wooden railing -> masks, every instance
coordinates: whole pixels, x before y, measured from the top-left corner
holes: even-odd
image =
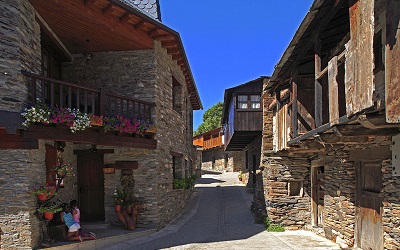
[[[134,118],[148,122],[153,122],[152,115],[154,103],[148,102],[111,93],[105,93],[105,89],[96,89],[82,86],[75,84],[49,78],[22,71],[23,75],[27,77],[28,81],[29,97],[30,104],[36,104],[37,100],[47,104],[51,107],[78,109],[83,112],[98,115],[107,116],[120,115],[131,118]]]
[[[203,147],[204,150],[216,147],[221,146],[223,145],[222,138],[222,136],[217,136],[219,137],[208,139],[209,140],[204,140]]]

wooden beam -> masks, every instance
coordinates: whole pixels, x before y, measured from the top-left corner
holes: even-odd
[[[167,53],[172,55],[176,55],[180,54],[180,50],[178,49],[167,49]]]
[[[329,100],[329,121],[331,125],[335,125],[339,123],[339,104],[338,85],[337,81],[338,71],[338,58],[339,57],[335,56],[328,62],[328,82],[329,92],[328,96]]]
[[[296,70],[293,75],[292,78],[292,89],[291,94],[290,101],[292,104],[291,109],[292,107],[292,135],[293,137],[297,137],[298,135],[298,99],[297,78],[297,70]]]
[[[165,48],[178,48],[178,46],[176,42],[174,41],[163,41],[162,43],[162,47]]]
[[[390,159],[392,158],[392,153],[390,149],[390,145],[386,145],[388,146],[381,146],[368,149],[360,150],[354,150],[350,151],[349,156],[349,160],[352,161],[363,161],[361,162],[370,161],[380,161]]]
[[[108,16],[114,11],[116,7],[112,4],[110,4],[104,8],[103,11],[103,15]]]
[[[52,127],[40,125],[32,125],[25,131],[21,131],[22,138],[28,138],[72,142],[90,144],[111,146],[133,147],[138,148],[157,149],[157,141],[152,139],[140,138],[135,137],[131,136],[121,136],[113,134],[105,134],[97,132],[95,129],[88,129],[83,132],[79,132],[75,134],[71,132],[67,126],[61,125],[57,127]]]
[[[161,41],[175,41],[175,37],[171,36],[173,35],[167,34],[162,34],[158,35],[155,35],[153,38],[153,39]]]
[[[119,21],[122,23],[126,23],[131,19],[132,15],[131,13],[127,12],[119,18]]]
[[[320,39],[316,39],[315,42],[315,48],[314,46],[315,54],[315,125],[317,128],[322,125],[322,87],[321,83],[318,79],[318,77],[321,71],[321,43]]]
[[[143,20],[140,21],[132,26],[135,28],[136,29],[140,29],[144,27],[146,22]]]
[[[97,1],[95,0],[85,0],[85,6],[89,7]]]
[[[153,38],[153,37],[161,34],[161,32],[160,34],[161,30],[157,28],[155,28],[151,30],[147,33],[149,37]]]

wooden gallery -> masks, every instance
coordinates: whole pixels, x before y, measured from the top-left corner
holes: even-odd
[[[263,133],[262,161],[257,190],[262,190],[264,195],[256,198],[265,200],[267,215],[271,220],[290,228],[309,228],[339,243],[343,246],[366,249],[400,249],[400,243],[400,107],[400,50],[399,37],[400,2],[393,0],[355,0],[319,1],[314,2],[276,67],[269,82],[265,87],[265,95],[275,97],[264,107],[264,132],[273,126],[273,133]]]

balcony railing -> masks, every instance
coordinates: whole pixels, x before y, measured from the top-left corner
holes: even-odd
[[[120,95],[110,93],[106,93],[104,89],[96,89],[82,86],[75,84],[49,78],[22,71],[22,73],[28,78],[29,99],[30,103],[35,104],[39,100],[43,103],[47,103],[51,107],[78,109],[83,112],[97,115],[106,116],[120,115],[127,117],[134,118],[148,122],[153,122],[152,115],[153,109],[155,105],[154,103],[144,101]]]
[[[219,137],[208,139],[209,140],[204,140],[204,144],[203,148],[204,150],[216,147],[221,146],[223,145],[222,138],[222,136],[217,136]]]

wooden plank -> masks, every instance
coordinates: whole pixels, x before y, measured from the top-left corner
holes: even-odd
[[[321,68],[321,56],[320,58],[321,50],[321,43],[320,39],[316,39],[315,42],[315,49],[314,47],[315,53],[315,104],[315,116],[314,114],[315,125],[318,129],[322,124],[322,87],[321,83],[318,79],[319,74],[320,76]]]
[[[400,28],[400,2],[396,0],[386,0],[386,35],[385,62],[386,80],[385,78],[386,86],[385,90],[386,102],[386,121],[390,123],[400,123],[400,84],[399,86],[400,78],[400,42],[399,44],[400,34],[399,32]]]
[[[335,56],[328,63],[328,76],[329,98],[329,121],[331,125],[335,125],[339,123],[339,104],[338,85],[337,81],[338,71],[338,58],[339,57]]]
[[[115,166],[116,169],[138,169],[138,162],[136,161],[116,161]]]
[[[292,104],[291,106],[292,112],[291,116],[292,115],[291,119],[292,119],[291,123],[292,127],[292,135],[293,137],[297,137],[298,135],[298,96],[297,77],[297,71],[296,71],[293,76],[292,81],[292,93],[290,100]]]
[[[390,148],[390,146],[382,146],[373,148],[369,149],[359,150],[354,150],[350,151],[349,158],[350,161],[380,161],[388,159],[391,159],[392,155]]]
[[[311,170],[311,222],[312,226],[317,226],[318,222],[318,213],[317,215],[318,207],[318,201],[317,182],[317,173],[318,168],[314,167],[312,167]]]
[[[374,61],[373,56],[374,19],[374,1],[357,1],[349,8],[350,22],[350,40],[346,47],[345,79],[346,97],[346,108],[347,116],[350,116],[374,105],[372,97],[374,89],[373,76]]]
[[[90,129],[80,132],[72,133],[67,126],[60,125],[59,127],[53,127],[38,125],[31,125],[26,131],[22,131],[21,134],[22,138],[30,138],[37,139],[54,140],[98,145],[112,146],[133,147],[140,148],[157,149],[157,141],[152,139],[140,138],[135,137],[131,136],[121,136],[113,134],[107,134],[99,133],[94,129]]]

